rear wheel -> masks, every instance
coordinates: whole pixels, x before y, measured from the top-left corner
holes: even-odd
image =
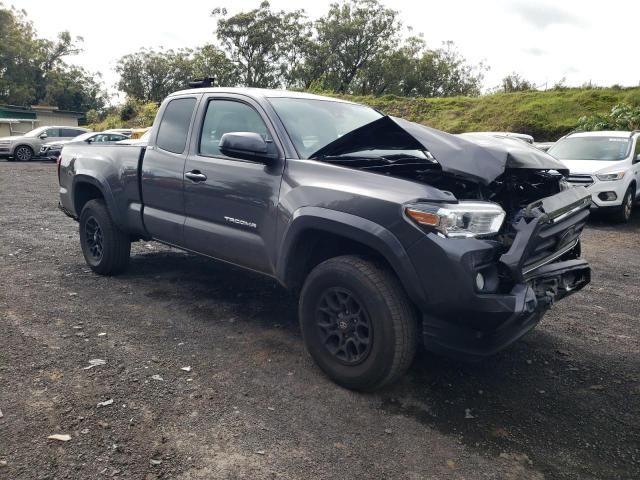
[[[94,272],[104,275],[114,275],[122,272],[127,268],[130,257],[130,241],[129,236],[115,225],[105,205],[103,200],[94,199],[87,202],[83,209],[79,219],[80,241],[85,261]]]
[[[350,389],[371,391],[392,383],[402,376],[413,361],[417,343],[417,321],[414,309],[394,274],[379,264],[357,256],[340,256],[321,263],[307,277],[300,298],[299,314],[302,332],[307,349],[320,368],[335,382]]]
[[[621,223],[626,223],[630,220],[633,210],[634,203],[635,199],[634,197],[635,189],[634,185],[631,185],[624,195],[623,200],[621,206],[617,208],[613,216],[614,221]]]
[[[14,152],[14,158],[19,161],[30,161],[33,157],[34,153],[30,146],[22,145],[18,146]]]

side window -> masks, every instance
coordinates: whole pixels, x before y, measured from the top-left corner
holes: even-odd
[[[266,140],[270,138],[267,128],[259,114],[251,106],[237,101],[227,100],[213,100],[208,103],[199,144],[199,153],[208,156],[219,156],[221,153],[218,146],[221,138],[225,133],[238,132],[252,132],[260,134]]]
[[[634,161],[640,161],[640,136],[639,134],[636,138],[636,144],[634,154]]]
[[[56,128],[50,128],[46,130],[47,137],[50,138],[56,138],[61,136],[60,133],[60,129]]]
[[[60,129],[60,136],[63,137],[67,137],[72,138],[77,136],[81,134],[82,133],[78,133],[78,130],[72,129],[68,129],[62,128],[64,129]]]
[[[160,148],[167,151],[179,154],[184,153],[191,119],[196,102],[196,98],[178,98],[180,99],[171,100],[165,109],[161,122],[160,122],[156,141],[156,145]]]

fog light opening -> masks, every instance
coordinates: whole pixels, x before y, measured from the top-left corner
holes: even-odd
[[[477,290],[480,291],[484,290],[485,284],[485,279],[483,274],[479,272],[476,275],[475,281]]]
[[[617,196],[615,192],[611,191],[607,191],[609,192],[602,192],[597,196],[603,201],[612,201],[617,200]]]

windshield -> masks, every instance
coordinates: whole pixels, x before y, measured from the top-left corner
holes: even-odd
[[[283,123],[301,158],[307,158],[313,153],[347,133],[382,117],[382,115],[369,107],[348,103],[298,98],[269,98],[270,102]]]
[[[548,150],[549,154],[561,160],[590,160],[613,161],[621,160],[627,157],[631,143],[629,138],[601,136],[594,136],[592,137],[570,137],[558,142]]]
[[[46,130],[46,127],[39,127],[25,134],[24,136],[29,137],[36,137]]]

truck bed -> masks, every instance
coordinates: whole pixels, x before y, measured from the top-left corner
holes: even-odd
[[[62,151],[60,163],[60,202],[62,208],[76,218],[80,215],[74,204],[74,190],[77,184],[83,182],[94,184],[104,192],[105,199],[116,222],[127,230],[143,234],[144,230],[141,216],[142,202],[139,178],[142,161],[146,147],[133,145],[102,145],[81,143],[73,144],[65,145]]]

